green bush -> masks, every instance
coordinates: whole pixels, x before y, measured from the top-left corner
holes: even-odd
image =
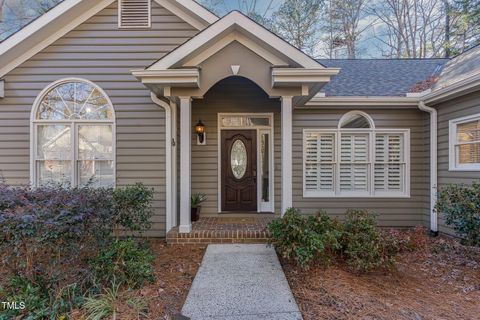
[[[308,268],[309,264],[314,261],[329,262],[334,252],[340,248],[338,239],[341,234],[338,228],[338,224],[333,221],[323,212],[319,212],[316,216],[304,217],[299,210],[290,207],[286,212],[283,218],[274,220],[269,226],[269,230],[271,234],[271,242],[279,253],[285,258],[290,259],[294,259],[302,268]]]
[[[380,230],[376,224],[376,216],[365,210],[348,210],[341,241],[342,245],[342,252],[348,266],[355,272],[367,272],[373,269],[380,268],[389,268],[393,266],[398,249],[394,238],[387,233]]]
[[[115,213],[115,224],[122,227],[128,231],[132,231],[143,232],[147,230],[151,227],[151,223],[150,219],[153,214],[152,202],[153,200],[153,189],[147,187],[140,183],[134,184],[136,185],[118,188],[113,191],[113,209]]]
[[[92,267],[96,278],[100,283],[105,285],[114,282],[125,284],[132,288],[142,287],[145,282],[154,280],[154,271],[152,265],[154,258],[149,247],[146,243],[140,243],[130,238],[128,239],[117,239],[111,243],[108,247],[101,249],[95,257],[89,259],[89,263]]]
[[[463,243],[467,245],[473,245],[480,246],[480,182],[474,182],[471,186],[465,185],[457,185],[453,184],[445,187],[439,192],[436,207],[437,212],[444,213],[446,224],[452,227],[458,236],[463,238]]]

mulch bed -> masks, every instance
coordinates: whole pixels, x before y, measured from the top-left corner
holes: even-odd
[[[153,241],[151,246],[156,258],[154,265],[156,279],[155,283],[149,284],[145,286],[137,294],[148,302],[146,315],[148,319],[171,319],[176,315],[180,314],[183,305],[195,276],[201,263],[206,247],[200,246],[171,246],[162,241]]]
[[[315,266],[306,271],[283,259],[282,264],[293,293],[305,320],[314,319],[480,319],[480,248],[466,247],[459,244],[457,240],[443,237],[428,240],[427,249],[400,254],[396,270],[389,272],[378,272],[361,276],[352,274],[340,264],[327,267]]]

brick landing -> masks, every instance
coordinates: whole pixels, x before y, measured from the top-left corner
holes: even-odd
[[[192,223],[192,232],[187,234],[178,232],[178,226],[167,233],[166,241],[170,244],[195,244],[228,243],[267,243],[270,234],[267,230],[267,226],[274,217],[246,217],[242,218],[232,217],[204,217],[199,219],[199,221]]]

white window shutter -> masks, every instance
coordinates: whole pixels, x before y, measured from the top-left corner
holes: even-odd
[[[149,28],[151,25],[151,0],[119,0],[119,27],[124,28]]]
[[[377,134],[375,140],[375,175],[374,180],[375,190],[380,191],[402,191],[403,187],[403,174],[405,163],[404,165],[403,144],[403,134]]]
[[[333,191],[334,181],[334,166],[335,152],[334,148],[335,144],[335,138],[334,134],[328,133],[307,133],[305,137],[305,189],[308,191]]]
[[[368,191],[368,180],[369,144],[369,134],[342,134],[340,142],[340,191],[351,191],[355,192],[360,191]]]

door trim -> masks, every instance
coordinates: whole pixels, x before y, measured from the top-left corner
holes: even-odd
[[[275,212],[274,185],[274,117],[274,113],[218,113],[217,116],[217,168],[218,166],[217,175],[217,194],[218,200],[217,207],[218,213],[222,213],[222,195],[221,191],[222,185],[222,181],[221,177],[222,171],[222,164],[221,157],[222,155],[221,130],[255,130],[257,135],[257,175],[261,166],[260,145],[260,133],[269,133],[269,161],[270,168],[269,173],[269,202],[262,202],[261,187],[261,179],[257,178],[257,213],[271,212]],[[270,126],[257,126],[257,125],[228,127],[222,126],[221,118],[225,116],[245,116],[264,117],[269,118]]]

